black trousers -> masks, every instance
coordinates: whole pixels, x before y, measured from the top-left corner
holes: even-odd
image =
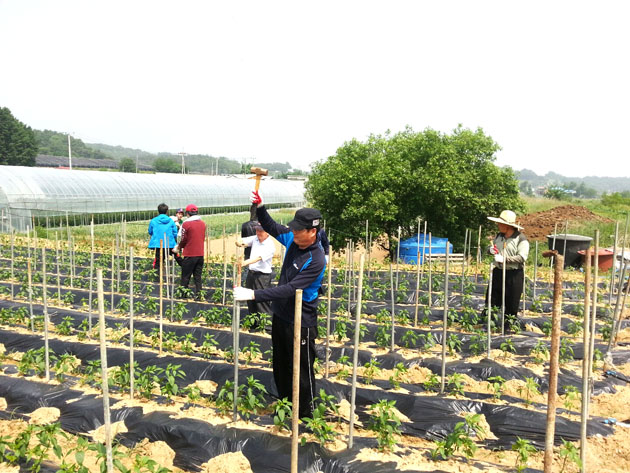
[[[154,268],[159,269],[160,265],[164,263],[165,257],[167,253],[166,248],[162,248],[162,253],[160,248],[155,248],[155,257],[153,265]],[[181,266],[183,260],[178,254],[174,252],[172,248],[168,249],[168,254],[174,257],[175,261]]]
[[[524,272],[522,268],[511,270],[506,270],[505,289],[505,314],[513,320],[517,316],[524,285]],[[502,269],[494,267],[492,275],[492,296],[491,305],[500,309],[502,305],[502,279],[503,281]],[[486,307],[488,298],[488,291],[486,291]]]
[[[274,379],[280,399],[287,398],[292,401],[293,346],[293,329],[294,325],[281,319],[274,314],[272,325],[273,371]],[[316,327],[302,327],[301,333],[300,365],[299,418],[311,417],[314,408],[313,401],[316,392],[313,366],[315,358],[315,340],[317,333]]]
[[[271,273],[264,273],[250,269],[247,274],[245,287],[254,290],[268,288],[271,284]],[[248,309],[250,314],[257,313],[266,313],[271,315],[271,301],[259,302],[249,300],[247,303]]]
[[[195,256],[189,257],[187,256],[183,258],[182,266],[181,286],[188,288],[189,282],[192,275],[194,277],[195,287],[195,292],[197,295],[201,291],[202,285],[202,272],[204,261],[204,256]]]

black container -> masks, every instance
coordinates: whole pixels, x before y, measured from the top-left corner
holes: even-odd
[[[582,255],[578,253],[578,251],[587,249],[591,246],[592,238],[587,236],[572,234],[555,234],[555,249],[554,246],[554,235],[547,235],[549,249],[554,249],[558,251],[558,253],[564,256],[564,268],[570,267],[570,266],[578,268],[582,265]]]

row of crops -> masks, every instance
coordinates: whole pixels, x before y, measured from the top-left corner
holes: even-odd
[[[61,408],[59,432],[80,437],[104,424],[102,401],[99,397],[102,360],[100,355],[95,272],[101,268],[103,279],[108,376],[112,418],[125,422],[126,432],[116,436],[117,445],[131,447],[143,439],[166,441],[176,452],[174,465],[185,470],[197,470],[208,460],[228,451],[241,451],[255,472],[287,469],[290,453],[291,402],[277,399],[271,371],[270,315],[241,313],[238,345],[233,338],[232,264],[213,262],[204,267],[203,301],[190,301],[191,293],[172,278],[162,285],[150,259],[134,258],[132,279],[130,257],[62,251],[46,251],[46,274],[41,252],[27,247],[2,247],[0,254],[0,342],[4,347],[0,392],[7,402],[7,411],[27,415],[41,405]],[[445,275],[443,267],[390,273],[375,266],[363,277],[361,323],[355,326],[358,274],[348,268],[334,270],[328,299],[328,287],[320,305],[317,409],[301,426],[300,471],[393,471],[392,461],[357,460],[357,452],[363,448],[390,453],[414,445],[413,439],[427,440],[423,458],[433,463],[454,458],[474,459],[478,448],[506,450],[514,468],[524,468],[544,445],[545,406],[552,292],[548,281],[528,281],[522,314],[512,334],[501,335],[498,313],[492,320],[490,337],[482,312],[486,280],[483,274]],[[569,459],[580,433],[578,414],[582,384],[580,371],[584,284],[565,283],[558,391],[562,401],[555,440]],[[347,449],[354,330],[359,332],[356,409],[357,421],[353,449]],[[595,366],[602,367],[612,312],[601,284],[602,302],[598,310]],[[32,466],[34,461],[13,439],[5,440],[4,461]],[[595,376],[592,394],[609,392],[626,383],[622,375]],[[614,430],[602,419],[590,417],[588,435],[610,435]],[[118,459],[118,470],[156,471],[159,465],[135,466]],[[629,354],[623,347],[613,352],[613,361],[624,364]],[[57,456],[51,446],[48,460],[58,466],[71,459]],[[442,379],[442,342],[446,348],[445,375]],[[130,407],[123,402],[133,395],[137,403]],[[155,403],[158,407],[148,414],[143,407]],[[234,379],[234,362],[238,363],[238,379]],[[98,457],[99,443],[90,447]],[[235,409],[240,423],[232,422]],[[56,381],[45,384],[46,375]]]

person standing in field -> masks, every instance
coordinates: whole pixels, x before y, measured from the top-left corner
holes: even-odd
[[[512,330],[518,327],[517,316],[524,285],[524,265],[529,253],[529,243],[525,235],[520,231],[524,229],[516,223],[516,214],[509,210],[504,210],[499,217],[488,217],[488,219],[497,223],[499,232],[495,237],[492,244],[487,251],[494,256],[494,267],[492,275],[492,284],[491,307],[501,310],[503,295],[503,265],[505,265],[505,319],[508,329]],[[488,294],[486,291],[486,305]]]
[[[249,220],[241,225],[241,238],[243,239],[257,235],[256,234],[255,226],[259,224],[257,220],[256,213],[256,205],[252,204],[250,208],[250,216]],[[247,260],[250,258],[251,250],[251,246],[249,247],[245,247],[244,252],[244,259]],[[242,269],[242,277],[246,282],[247,276],[249,270],[248,266],[244,266]]]
[[[250,255],[243,263],[243,268],[249,268],[246,279],[245,287],[253,290],[264,289],[270,287],[272,274],[272,260],[275,253],[275,245],[273,239],[269,238],[269,234],[265,231],[261,225],[257,223],[254,227],[255,235],[237,240],[236,244],[250,250]],[[270,301],[264,301],[247,300],[248,309],[250,314],[259,313],[263,313],[272,314]]]
[[[198,209],[196,205],[191,204],[186,207],[186,213],[188,217],[182,225],[180,242],[175,248],[175,252],[182,250],[184,257],[182,262],[181,287],[188,288],[191,276],[194,278],[195,288],[195,299],[199,300],[201,296],[202,282],[202,273],[204,261],[204,243],[205,239],[206,225],[198,215]]]
[[[163,263],[167,249],[170,254],[174,254],[172,250],[175,246],[177,242],[177,227],[172,219],[167,214],[169,206],[164,203],[160,203],[157,208],[159,214],[151,220],[148,227],[148,233],[151,237],[147,248],[155,250],[155,258],[153,262],[153,267],[158,268]],[[162,241],[163,252],[160,255],[160,241]]]
[[[254,191],[252,195],[252,203],[257,204],[257,217],[263,229],[286,247],[285,257],[277,286],[257,290],[241,287],[234,287],[234,301],[251,300],[258,302],[272,301],[272,328],[273,374],[279,397],[291,400],[295,409],[297,403],[300,418],[311,417],[314,409],[313,400],[315,396],[315,378],[313,366],[316,355],[315,350],[315,340],[317,336],[317,317],[318,293],[323,278],[326,265],[325,258],[318,236],[319,227],[322,218],[319,210],[310,208],[299,209],[287,226],[276,223],[268,213],[258,192]],[[300,355],[299,400],[292,400],[293,345],[293,330],[295,315],[295,294],[297,289],[303,289],[300,346]]]

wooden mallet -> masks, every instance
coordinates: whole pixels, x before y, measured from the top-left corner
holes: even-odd
[[[256,175],[249,178],[252,179],[256,179],[255,188],[256,193],[259,189],[261,178],[263,176],[267,176],[268,174],[268,169],[266,169],[258,167],[251,167],[250,172]]]

